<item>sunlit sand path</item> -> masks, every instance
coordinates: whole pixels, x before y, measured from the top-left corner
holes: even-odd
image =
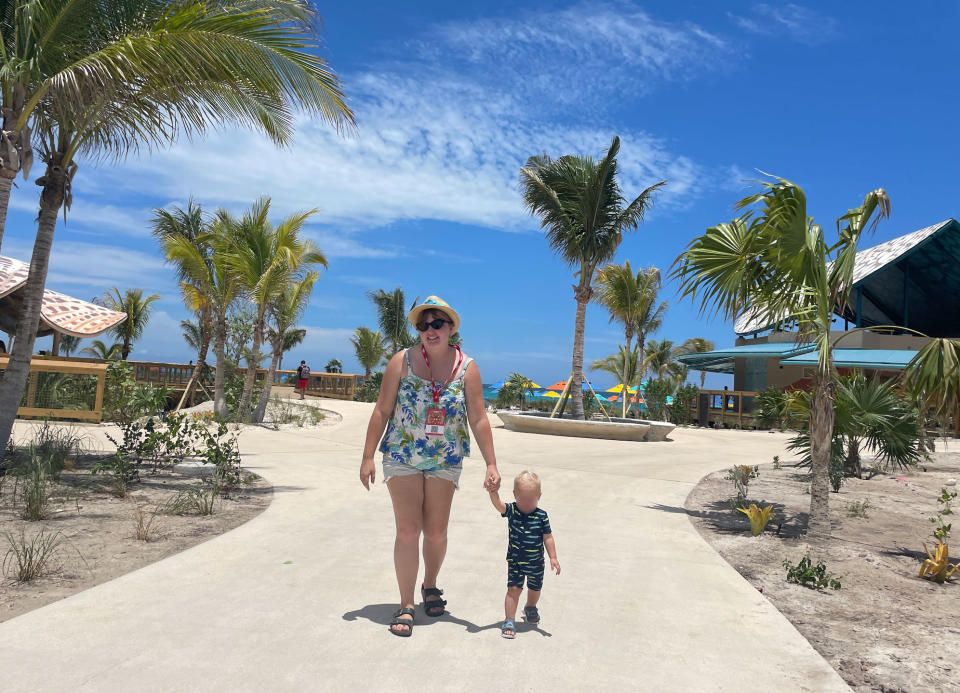
[[[37,691],[495,690],[600,690],[701,691],[738,690],[819,691],[849,690],[842,680],[786,619],[701,540],[682,509],[685,496],[703,475],[739,462],[764,463],[780,452],[785,436],[771,433],[677,429],[668,443],[637,443],[552,437],[493,430],[507,497],[512,476],[528,467],[543,477],[543,506],[550,514],[563,573],[545,578],[539,629],[520,624],[516,641],[499,638],[505,580],[506,528],[482,490],[482,461],[477,452],[466,464],[452,512],[448,552],[440,583],[449,602],[449,614],[435,621],[418,612],[413,638],[396,638],[386,631],[397,594],[392,567],[393,522],[387,490],[380,481],[370,494],[359,484],[358,465],[370,404],[325,400],[321,404],[344,415],[337,426],[289,431],[246,430],[240,439],[245,465],[270,480],[277,490],[270,508],[247,524],[172,557],[0,625],[0,664],[4,692]]]

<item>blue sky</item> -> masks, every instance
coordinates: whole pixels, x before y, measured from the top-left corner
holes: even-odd
[[[191,194],[210,211],[221,205],[240,213],[259,195],[271,195],[276,217],[319,206],[308,232],[330,259],[303,321],[308,338],[285,362],[306,358],[317,370],[332,356],[358,370],[348,336],[360,325],[375,327],[375,315],[365,291],[401,285],[409,298],[438,293],[461,311],[465,350],[476,357],[486,383],[518,370],[545,386],[569,375],[574,315],[572,270],[551,254],[534,220],[519,203],[518,170],[531,154],[604,153],[615,133],[621,137],[622,188],[628,198],[662,178],[669,182],[643,226],[625,239],[615,261],[667,269],[692,238],[733,215],[733,203],[751,190],[757,168],[789,178],[805,188],[813,217],[827,228],[870,189],[885,187],[894,211],[864,248],[959,214],[956,123],[957,7],[953,2],[903,3],[538,2],[361,2],[319,4],[325,21],[325,55],[341,78],[360,127],[345,139],[321,123],[302,121],[293,148],[277,151],[264,137],[230,130],[117,164],[79,163],[72,212],[57,227],[48,286],[87,299],[111,286],[141,287],[164,297],[132,358],[185,361],[193,357],[180,335],[179,320],[186,316],[174,279],[150,237],[147,222],[154,207],[185,204]],[[669,282],[660,296],[671,305],[657,339],[707,338],[722,346],[733,344],[732,325],[679,300]],[[33,240],[38,187],[21,183],[14,192],[2,252],[27,261]],[[623,335],[598,305],[588,308],[585,355],[588,362],[614,352]],[[729,384],[729,376],[709,376],[708,387]],[[595,374],[598,385],[613,384],[610,376]]]

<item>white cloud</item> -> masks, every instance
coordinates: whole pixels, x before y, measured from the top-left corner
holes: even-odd
[[[781,35],[803,44],[816,45],[830,41],[838,37],[840,33],[838,21],[806,7],[791,3],[780,5],[759,3],[752,6],[752,16],[742,16],[727,12],[728,16],[740,27],[750,33],[775,36]]]

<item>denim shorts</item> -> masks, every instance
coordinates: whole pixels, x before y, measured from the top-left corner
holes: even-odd
[[[451,467],[433,470],[420,470],[414,467],[408,465],[402,464],[384,457],[382,464],[384,484],[393,476],[403,476],[407,475],[420,474],[425,478],[438,478],[447,480],[452,482],[457,490],[459,488],[459,479],[462,469],[461,467]]]

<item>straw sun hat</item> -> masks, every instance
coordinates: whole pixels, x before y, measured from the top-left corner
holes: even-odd
[[[429,296],[421,303],[412,308],[408,314],[408,319],[415,328],[417,323],[420,319],[420,315],[425,311],[430,310],[439,310],[449,316],[453,323],[453,332],[458,331],[460,324],[460,317],[458,313],[442,299],[436,296]]]

